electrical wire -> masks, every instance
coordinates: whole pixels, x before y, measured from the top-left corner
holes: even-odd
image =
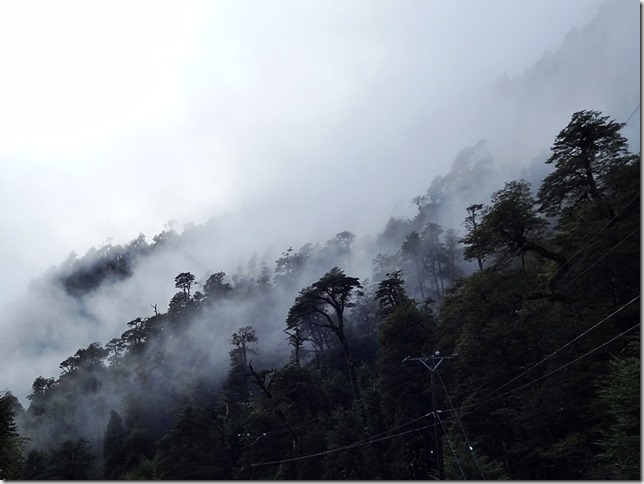
[[[505,396],[528,386],[564,369],[574,363],[591,354],[621,337],[638,327],[641,323],[638,322],[637,324],[626,330],[577,358],[553,370],[546,374],[520,386],[508,391],[493,397],[483,399],[475,403],[461,407],[460,410],[470,409]]]
[[[422,416],[410,421],[406,423],[377,434],[374,435],[368,438],[361,441],[359,442],[366,442],[371,440],[376,437],[381,437],[379,436],[384,435],[402,428],[412,424],[429,416],[434,414],[434,412],[432,411]]]
[[[640,104],[638,104],[638,105],[635,109],[627,119],[624,123],[624,125],[628,124],[628,122],[637,111],[639,108],[640,110]]]
[[[330,416],[330,414],[325,414],[317,418],[290,428],[283,428],[276,430],[270,430],[262,433],[268,435],[273,436],[285,433],[288,433],[292,431],[307,427],[321,420]]]
[[[381,438],[375,439],[370,439],[366,441],[360,441],[340,447],[308,455],[274,461],[261,462],[252,464],[251,467],[265,466],[297,461],[315,457],[319,457],[340,451],[349,450],[370,444],[413,433],[422,430],[434,427],[436,424],[430,424],[422,427]]]
[[[250,466],[254,467],[278,464],[297,461],[322,456],[341,451],[349,450],[374,443],[409,434],[433,427],[437,424],[428,425],[418,428],[383,437],[375,438],[401,428],[429,416],[435,412],[431,412],[399,426],[365,439],[341,447],[303,456],[273,461],[254,463]],[[640,322],[616,336],[569,362],[534,380],[513,389],[491,398],[482,400],[476,403],[461,408],[461,410],[470,409],[493,400],[497,399],[519,390],[548,377],[564,369],[607,345],[638,327]],[[595,327],[615,314],[634,301],[638,296],[605,318],[594,326]],[[590,328],[566,345],[544,359],[539,364],[549,358],[562,349],[591,330]],[[448,437],[443,424],[439,417],[438,419],[445,433],[453,452],[453,447]],[[493,393],[517,378],[517,377],[497,389]],[[456,410],[452,404],[452,411],[457,415]],[[458,458],[457,463],[462,472]],[[441,383],[444,385],[441,378]],[[448,399],[451,401],[448,394]]]
[[[447,433],[447,431],[441,419],[439,413],[437,413],[437,418],[443,430],[443,432],[446,438],[452,452],[454,456],[454,458],[463,478],[463,480],[466,480],[466,477],[456,454],[455,450]]]
[[[638,192],[625,206],[607,222],[597,231],[593,235],[590,239],[587,239],[585,243],[570,256],[567,258],[568,264],[585,248],[604,230],[610,226],[613,222],[615,220],[641,195]],[[558,268],[555,272],[552,277],[555,277],[565,266],[565,265]]]
[[[464,437],[469,450],[478,469],[480,473],[483,480],[485,480],[485,477],[472,446],[468,438],[461,422],[459,418],[450,396],[439,372],[437,372],[439,379],[449,403],[456,418],[456,420],[460,427]]]
[[[492,395],[529,372],[567,347],[582,337],[614,316],[641,297],[638,295],[628,302],[577,336],[544,358],[511,379],[485,396],[482,400],[485,400]]]
[[[598,346],[577,358],[562,366],[557,368],[542,376],[530,382],[520,386],[509,392],[506,392],[506,394],[511,393],[532,384],[537,382],[549,376],[562,370],[583,358],[591,354],[621,337],[638,327],[642,323],[638,322],[638,323],[602,344]]]
[[[604,252],[604,253],[601,257],[597,259],[585,269],[585,270],[578,274],[572,279],[567,282],[563,287],[564,289],[569,287],[575,280],[587,272],[587,271],[606,257],[618,247],[634,234],[640,231],[640,227],[639,226],[635,229],[610,249]]]

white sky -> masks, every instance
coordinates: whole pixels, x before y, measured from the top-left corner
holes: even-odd
[[[0,2],[0,252],[6,265],[0,273],[0,305],[24,292],[27,282],[74,251],[80,254],[112,237],[114,243],[126,243],[142,232],[150,239],[169,221],[202,223],[212,216],[263,207],[272,199],[287,200],[294,185],[309,185],[311,199],[292,199],[293,211],[308,207],[311,213],[334,197],[336,177],[358,178],[373,157],[380,171],[394,174],[359,181],[382,194],[373,206],[379,210],[416,195],[410,189],[426,188],[432,177],[425,172],[418,185],[409,185],[397,168],[402,161],[391,156],[406,140],[396,137],[404,130],[398,120],[408,120],[474,86],[494,80],[500,75],[519,76],[548,50],[558,49],[570,28],[586,24],[595,14],[600,0],[569,0],[273,1],[22,1]],[[434,175],[441,174],[452,160],[437,160]],[[376,213],[377,219],[386,222],[387,213]],[[396,186],[385,193],[386,184]]]

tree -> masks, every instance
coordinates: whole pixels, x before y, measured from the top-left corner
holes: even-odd
[[[389,277],[389,274],[395,272],[400,269],[399,255],[389,255],[378,253],[372,261],[373,271],[372,279],[375,281],[380,281]]]
[[[408,356],[421,356],[434,350],[434,319],[432,315],[417,308],[406,296],[403,291],[397,289],[399,302],[388,311],[379,331],[380,350],[377,365],[379,395],[382,401],[382,411],[385,428],[395,428],[419,417],[428,412],[428,381],[425,368],[420,365],[402,364],[403,359]],[[393,442],[385,447],[383,479],[428,479],[432,468],[430,460],[433,443],[432,432],[427,431],[420,433],[412,433],[398,444]],[[399,287],[400,280],[394,278],[395,286]]]
[[[222,437],[221,425],[210,417],[205,410],[197,407],[187,406],[181,412],[172,428],[158,443],[157,461],[161,479],[183,480],[200,479],[219,480],[231,478],[231,464],[227,455]]]
[[[562,253],[570,254],[570,267],[559,268],[556,273],[558,285],[564,288],[585,306],[603,301],[610,306],[625,303],[640,293],[639,257],[632,257],[640,248],[640,157],[627,152],[626,141],[619,132],[623,125],[610,120],[594,111],[582,111],[574,114],[571,122],[558,136],[552,148],[552,154],[547,163],[554,164],[556,168],[544,180],[538,192],[539,210],[549,217],[554,217],[558,223],[552,240]],[[612,299],[605,298],[611,293]]]
[[[63,442],[51,453],[48,466],[46,472],[47,479],[78,480],[90,480],[94,478],[94,458],[90,452],[90,448],[89,443],[85,440],[81,439],[79,440],[67,440]]]
[[[231,351],[231,357],[238,362],[240,367],[245,369],[248,365],[248,353],[255,351],[247,346],[251,343],[256,343],[258,340],[254,329],[250,326],[241,327],[237,332],[232,335],[230,342],[235,348]]]
[[[335,239],[330,243],[337,248],[338,253],[342,255],[346,255],[350,253],[351,245],[354,239],[355,239],[355,235],[349,231],[345,230],[336,234]]]
[[[112,365],[116,364],[119,360],[122,354],[127,348],[127,343],[125,339],[121,338],[114,338],[105,345],[105,349],[109,352],[108,359],[109,363]]]
[[[177,292],[171,299],[168,306],[168,311],[172,316],[176,317],[180,315],[187,308],[189,308],[192,301],[191,297],[185,292]]]
[[[423,205],[426,200],[427,200],[427,196],[425,195],[414,196],[410,201],[410,203],[416,205],[418,208],[419,213],[422,213]]]
[[[128,322],[127,325],[130,328],[123,333],[120,338],[123,343],[131,345],[129,347],[137,350],[141,348],[147,339],[148,333],[148,326],[142,318],[137,318]],[[116,347],[110,345],[108,349],[110,351],[117,351],[120,344],[117,344]],[[183,294],[182,292],[177,294]]]
[[[376,301],[378,302],[380,314],[385,317],[401,305],[408,304],[412,302],[410,298],[408,297],[404,288],[404,281],[401,276],[402,271],[399,270],[392,273],[388,273],[389,278],[381,281],[376,292],[375,297]]]
[[[565,258],[559,254],[546,248],[540,242],[546,222],[536,213],[535,202],[530,193],[530,184],[524,180],[506,182],[504,188],[494,193],[491,200],[492,205],[483,209],[481,219],[478,225],[471,223],[471,229],[462,240],[466,245],[464,256],[466,260],[482,260],[491,256],[495,257],[496,263],[502,265],[507,265],[516,257],[520,257],[523,265],[526,252],[533,252],[556,262],[561,266],[565,266],[567,262]]]
[[[42,480],[46,479],[46,474],[48,462],[48,457],[45,452],[34,450],[30,450],[27,455],[25,460],[22,466],[22,470],[20,476],[20,480]]]
[[[223,298],[230,294],[232,290],[232,286],[224,280],[226,273],[222,271],[220,271],[209,276],[203,286],[205,298],[212,300]]]
[[[432,222],[428,222],[421,232],[414,231],[410,233],[401,247],[400,253],[404,268],[412,287],[418,291],[413,295],[420,296],[421,301],[438,301],[442,300],[445,284],[450,275],[456,274],[454,268],[449,265],[451,256],[440,238],[443,231],[441,226]]]
[[[103,470],[105,478],[111,480],[117,479],[121,473],[125,470],[126,455],[124,451],[123,443],[127,434],[120,417],[114,410],[111,410],[107,426],[105,431],[103,449]]]
[[[476,216],[477,218],[477,213],[483,209],[483,204],[473,204],[467,207],[468,216],[466,218],[464,224],[469,236],[476,234],[476,230],[478,227]],[[484,260],[482,256],[477,252],[476,248],[469,257],[472,258],[476,258],[478,264],[479,270],[483,270],[483,264]],[[475,242],[471,238],[469,240],[467,235],[462,241],[467,244]]]
[[[401,259],[405,266],[406,271],[414,282],[413,286],[417,289],[417,293],[423,301],[429,297],[426,282],[426,275],[424,270],[422,242],[420,234],[413,230],[407,237],[401,247]]]
[[[605,179],[615,169],[632,162],[636,158],[627,151],[627,140],[619,133],[625,124],[616,122],[596,111],[580,111],[573,114],[570,122],[558,135],[551,150],[552,154],[546,163],[555,165],[555,170],[545,178],[538,192],[541,212],[549,216],[556,216],[562,209],[565,215],[579,205],[591,201],[598,205],[607,218],[614,217],[614,210],[605,198]]]
[[[313,313],[318,314],[322,317],[322,323],[314,323],[331,331],[338,338],[347,363],[354,398],[358,398],[360,394],[357,379],[349,345],[345,333],[345,309],[353,305],[353,296],[362,294],[362,287],[358,278],[346,276],[340,268],[334,267],[315,283],[311,286],[302,290],[289,311],[286,326],[290,329],[299,324],[304,317]]]
[[[603,451],[600,455],[601,460],[605,462],[608,469],[606,478],[617,479],[637,480],[641,478],[640,459],[640,382],[641,364],[639,356],[639,339],[631,341],[630,350],[631,355],[614,358],[610,361],[609,373],[601,384],[599,392],[600,402],[606,407],[609,417],[608,424],[601,431],[605,438],[600,442]]]
[[[230,367],[228,377],[224,385],[224,403],[227,415],[232,410],[238,413],[241,411],[241,406],[247,404],[251,398],[248,377],[249,354],[256,352],[250,345],[258,341],[255,331],[251,326],[244,326],[234,333],[229,341],[233,348],[229,353],[230,357]]]
[[[23,453],[23,447],[25,443],[25,439],[20,437],[15,420],[15,412],[14,408],[19,404],[14,396],[9,393],[4,393],[0,398],[0,479],[15,479],[19,478],[20,468],[24,458]]]
[[[103,361],[109,354],[108,350],[104,349],[99,342],[92,343],[86,348],[78,350],[75,355],[78,361],[78,366],[88,371],[93,371],[104,368],[104,364]]]
[[[276,260],[275,277],[275,282],[291,287],[295,284],[297,278],[301,273],[311,254],[312,249],[311,244],[305,244],[297,253],[292,247],[288,247],[287,251],[283,252],[281,257]]]
[[[184,272],[186,273],[181,273],[175,277],[175,287],[183,290],[184,294],[188,297],[190,297],[190,292],[191,288],[195,281],[195,276],[188,272]]]

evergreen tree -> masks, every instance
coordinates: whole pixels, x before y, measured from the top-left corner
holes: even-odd
[[[15,409],[19,404],[14,396],[9,393],[4,393],[0,398],[0,479],[18,479],[22,463],[24,459],[23,449],[26,440],[20,437],[15,420]]]
[[[188,406],[180,413],[174,426],[159,442],[157,456],[159,473],[161,478],[174,480],[207,479],[213,480],[230,479],[231,466],[224,444],[220,425],[208,415],[204,409]]]
[[[555,165],[555,170],[546,176],[538,192],[538,197],[541,204],[540,210],[550,216],[561,213],[565,216],[581,204],[593,201],[602,211],[605,219],[611,219],[615,213],[610,201],[606,199],[606,179],[611,172],[633,162],[636,157],[628,152],[626,139],[619,133],[625,124],[611,120],[597,111],[580,111],[573,114],[570,122],[558,135],[552,148],[552,154],[546,163]]]
[[[124,441],[127,434],[119,414],[111,409],[109,420],[105,431],[103,447],[103,472],[106,479],[114,480],[120,476],[124,469],[124,465],[126,462],[126,455],[124,449]]]
[[[95,460],[90,451],[89,443],[82,439],[73,441],[69,440],[64,441],[56,448],[52,452],[49,458],[49,462],[45,474],[47,479],[78,480],[90,480],[95,478],[96,474],[94,468]]]

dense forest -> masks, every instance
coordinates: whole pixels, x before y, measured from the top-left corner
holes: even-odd
[[[489,189],[489,199],[473,200],[456,216],[451,202],[491,184],[493,164],[483,142],[461,151],[447,176],[434,178],[426,193],[411,199],[418,211],[412,219],[390,219],[370,248],[371,278],[358,278],[351,270],[366,251],[348,229],[324,243],[285,248],[273,265],[254,260],[231,276],[220,270],[201,278],[187,271],[166,282],[177,290],[167,305],[123,323],[122,334],[104,343],[92,341],[60,363],[58,377],[36,377],[25,409],[10,392],[0,397],[0,478],[13,479],[640,479],[640,156],[629,152],[622,124],[596,111],[576,111],[532,174]],[[107,246],[65,263],[49,276],[72,298],[81,301],[98,288],[128,280],[143,261],[184,237],[168,229],[148,243],[143,236],[124,246]],[[226,351],[211,343],[226,341]]]

